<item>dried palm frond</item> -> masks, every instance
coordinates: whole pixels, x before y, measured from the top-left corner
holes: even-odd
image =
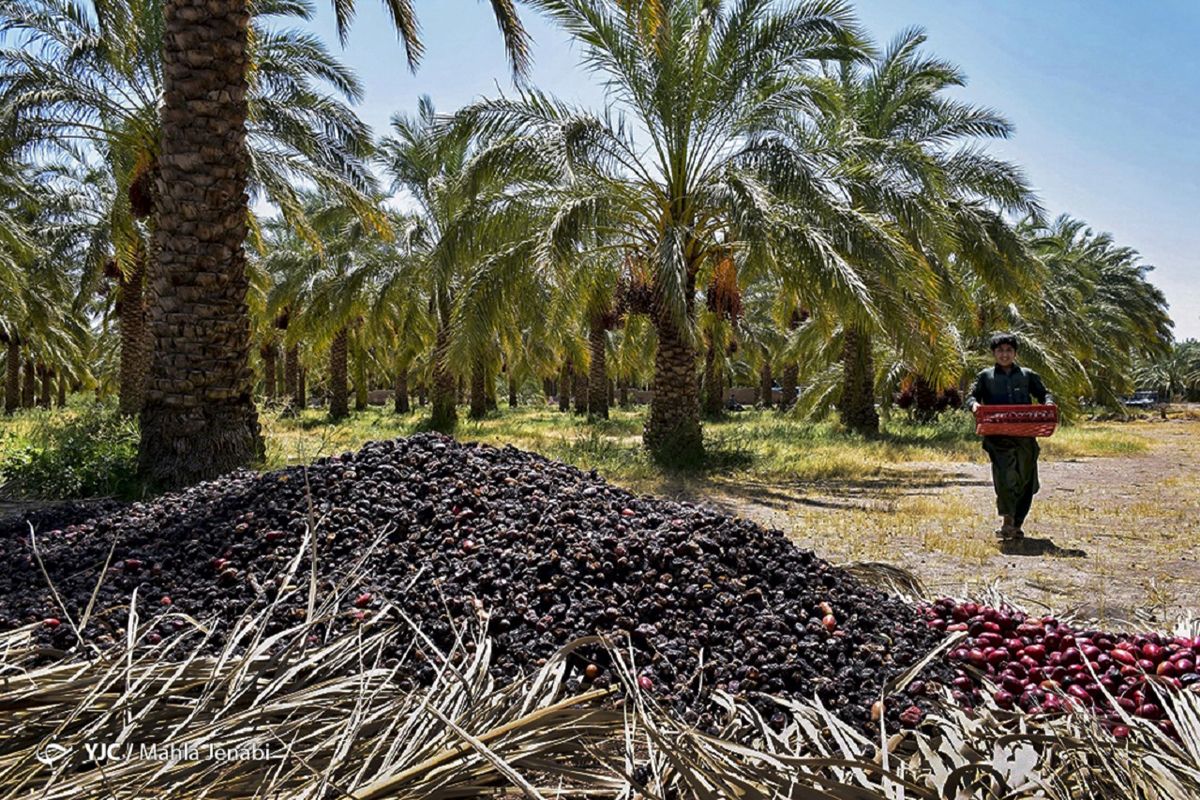
[[[1003,710],[990,703],[970,711],[956,708],[949,697],[915,729],[869,738],[819,702],[773,699],[781,713],[768,718],[746,701],[716,690],[718,729],[703,733],[657,702],[652,685],[644,686],[629,646],[591,636],[565,647],[536,672],[502,687],[489,674],[492,647],[487,637],[462,630],[453,652],[428,656],[435,669],[430,686],[412,687],[410,663],[425,657],[413,647],[399,659],[386,655],[397,636],[429,646],[401,609],[388,606],[347,635],[321,643],[332,612],[316,612],[310,621],[268,636],[269,608],[235,621],[221,650],[214,651],[206,625],[179,614],[186,628],[150,647],[145,636],[164,620],[131,621],[126,643],[84,662],[36,647],[33,627],[0,634],[0,798],[461,798],[486,796],[652,798],[859,798],[866,800],[958,798],[1141,798],[1159,800],[1200,797],[1200,695],[1186,691],[1163,703],[1180,737],[1166,737],[1153,722],[1129,718],[1130,736],[1117,741],[1086,710],[1050,717]],[[571,696],[567,688],[577,649],[601,645],[609,650],[617,693],[597,690]]]
[[[415,649],[399,661],[385,662],[384,646],[400,632],[397,623],[370,623],[326,645],[312,645],[320,625],[308,622],[277,635],[262,636],[263,616],[238,621],[223,652],[205,656],[206,635],[199,624],[151,648],[136,643],[154,624],[131,630],[128,646],[87,662],[67,660],[45,666],[28,628],[0,636],[0,720],[6,741],[0,759],[0,798],[284,797],[438,798],[479,796],[495,786],[520,787],[528,797],[543,797],[534,777],[552,767],[552,786],[618,789],[618,780],[586,755],[620,730],[621,714],[592,702],[607,692],[596,691],[564,699],[561,686],[569,649],[532,677],[498,688],[486,670],[492,652],[486,638],[468,641],[440,662],[431,686],[415,690],[400,677]],[[103,751],[116,760],[89,758]]]
[[[742,315],[742,300],[737,267],[732,255],[725,253],[720,256],[713,268],[706,291],[706,300],[708,309],[724,318],[736,322]]]
[[[839,569],[849,574],[861,583],[884,592],[898,596],[910,603],[928,601],[932,599],[928,590],[916,575],[899,567],[881,562],[851,562],[837,565]]]

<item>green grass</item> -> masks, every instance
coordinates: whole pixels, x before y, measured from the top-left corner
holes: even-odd
[[[884,421],[882,436],[867,439],[844,431],[833,419],[814,423],[756,410],[734,413],[704,424],[707,453],[704,463],[672,468],[655,463],[641,447],[641,431],[646,409],[613,410],[611,420],[589,422],[582,416],[540,404],[500,410],[477,422],[462,417],[454,436],[462,441],[477,441],[499,446],[508,444],[595,471],[607,478],[640,491],[665,491],[684,481],[715,479],[779,483],[863,481],[885,474],[889,466],[917,462],[959,462],[981,458],[979,443],[966,414],[945,414],[931,424],[917,425],[901,414]],[[420,410],[398,416],[386,407],[356,412],[338,423],[331,422],[323,410],[309,409],[296,416],[284,416],[277,408],[262,408],[261,418],[266,444],[266,469],[310,462],[317,457],[358,449],[365,441],[407,436],[427,428],[428,416]],[[1106,422],[1063,427],[1051,438],[1042,441],[1045,459],[1130,455],[1145,451],[1149,445],[1134,425]],[[14,454],[47,449],[68,423],[86,416],[93,403],[87,396],[75,396],[67,410],[31,410],[0,418],[0,464],[11,463]],[[68,484],[47,487],[46,496],[61,496]],[[117,456],[130,457],[123,445]]]
[[[67,410],[35,409],[6,418],[0,426],[0,494],[23,498],[52,499],[110,496],[132,498],[142,494],[141,484],[136,475],[138,432],[136,421],[119,416],[113,403],[98,404],[84,401]]]
[[[611,420],[589,423],[584,417],[542,405],[504,408],[481,421],[461,420],[455,438],[497,445],[510,444],[599,473],[609,479],[645,491],[660,489],[680,479],[715,477],[778,482],[860,480],[881,474],[890,465],[915,462],[952,462],[981,458],[979,440],[967,415],[946,415],[930,425],[917,425],[900,416],[885,421],[881,437],[870,439],[847,433],[835,421],[809,422],[783,417],[774,412],[746,411],[705,423],[706,463],[673,469],[656,464],[642,449],[640,438],[645,409],[613,410]],[[308,410],[294,418],[267,411],[263,416],[268,468],[310,461],[315,457],[352,450],[368,440],[408,435],[424,429],[426,417],[418,412],[398,417],[388,409],[371,408],[332,424],[321,410]],[[1144,438],[1111,422],[1061,428],[1044,446],[1047,459],[1123,455],[1144,451],[1149,446]]]

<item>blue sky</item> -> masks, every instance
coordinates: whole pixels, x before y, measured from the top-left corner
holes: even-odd
[[[1150,278],[1167,293],[1178,338],[1200,338],[1200,151],[1195,142],[1200,129],[1200,3],[1188,0],[1135,3],[1119,0],[863,0],[854,5],[865,28],[881,43],[912,24],[927,29],[929,50],[962,66],[971,81],[962,94],[973,102],[998,108],[1016,125],[1016,136],[993,146],[992,151],[1023,166],[1050,214],[1068,212],[1141,252],[1146,262],[1157,266]],[[367,93],[358,112],[379,133],[395,111],[414,112],[418,95],[429,94],[441,111],[450,111],[477,98],[510,89],[509,73],[488,3],[469,0],[417,0],[427,54],[416,76],[407,71],[401,49],[379,2],[357,0],[358,11],[343,58],[362,77]],[[567,38],[524,8],[525,21],[535,40],[532,83],[565,99],[599,108],[604,94],[591,75],[578,67],[578,55]],[[329,0],[316,0],[319,10],[312,27],[337,49]]]

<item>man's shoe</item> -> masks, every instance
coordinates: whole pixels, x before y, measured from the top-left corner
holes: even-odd
[[[1023,535],[1019,528],[1014,524],[1011,517],[1004,517],[1002,526],[994,532],[996,537],[1003,541],[1007,541],[1017,539]]]

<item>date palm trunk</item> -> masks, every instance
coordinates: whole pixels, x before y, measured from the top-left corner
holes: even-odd
[[[920,423],[928,423],[936,416],[938,394],[931,383],[922,376],[918,376],[913,384],[914,404],[914,416]]]
[[[497,383],[495,376],[485,371],[485,404],[488,411],[497,411],[499,407],[497,388]]]
[[[67,379],[65,373],[60,373],[58,377],[57,386],[56,406],[61,409],[66,407],[67,399]]]
[[[40,393],[37,404],[40,407],[48,409],[51,407],[51,401],[53,392],[54,370],[44,365],[40,365],[38,371],[40,378]]]
[[[368,372],[366,366],[366,351],[361,345],[356,344],[353,349],[354,355],[355,377],[354,381],[355,391],[355,411],[364,411],[368,405]]]
[[[276,377],[277,373],[277,358],[278,350],[274,341],[270,341],[262,347],[261,354],[263,362],[264,384],[264,391],[267,401],[273,401],[277,393]]]
[[[296,410],[304,407],[301,397],[299,376],[300,370],[298,346],[292,346],[286,350],[285,357],[284,380],[284,390],[287,400]]]
[[[589,332],[590,359],[588,377],[588,406],[587,411],[590,418],[609,419],[609,384],[606,361],[607,336],[603,320],[595,317],[591,322]]]
[[[699,410],[695,349],[671,321],[661,314],[656,316],[657,343],[650,412],[643,430],[643,443],[657,459],[679,462],[690,462],[702,458],[704,452]]]
[[[344,326],[336,332],[330,347],[330,363],[329,416],[334,419],[339,419],[348,415],[348,387],[347,382],[348,330]]]
[[[510,408],[516,408],[518,405],[518,388],[517,381],[512,376],[510,371],[508,383],[508,404]]]
[[[838,403],[839,416],[843,424],[850,430],[865,435],[876,435],[879,431],[879,418],[875,408],[874,387],[874,368],[870,333],[852,326],[846,329],[843,335],[843,383],[842,396]]]
[[[450,333],[448,324],[444,322],[439,326],[436,339],[432,369],[431,401],[432,405],[432,428],[443,432],[453,430],[457,422],[455,378],[449,367],[448,359],[450,344]]]
[[[779,404],[779,409],[781,412],[786,411],[792,407],[795,403],[797,398],[798,366],[793,363],[789,363],[784,366],[781,381],[781,396]]]
[[[622,379],[619,384],[618,391],[618,403],[623,408],[628,408],[631,403],[629,380]]]
[[[792,361],[787,361],[783,367],[781,383],[781,396],[779,407],[780,412],[786,411],[794,405],[797,399],[797,389],[799,369],[799,365]],[[794,309],[788,324],[789,331],[796,331],[803,322],[809,318],[809,311],[802,309]]]
[[[395,374],[394,397],[394,410],[396,414],[406,414],[411,411],[409,399],[408,376],[409,372],[407,366],[398,367]]]
[[[723,376],[719,367],[720,361],[717,355],[717,344],[710,341],[705,357],[704,390],[703,408],[706,415],[715,417],[720,415],[724,406],[724,393]]]
[[[586,414],[588,409],[588,387],[587,374],[581,370],[572,373],[572,392],[574,399],[574,413],[581,415]]]
[[[306,368],[300,366],[298,370],[297,388],[296,403],[296,407],[301,410],[305,409],[307,405],[306,377],[307,373]]]
[[[35,404],[36,392],[36,366],[33,358],[27,358],[25,365],[21,398],[21,402],[22,408],[33,408]]]
[[[134,252],[133,269],[127,277],[123,274],[119,277],[117,302],[120,334],[119,395],[118,406],[120,414],[132,416],[139,413],[143,403],[149,362],[147,320],[147,309],[144,290],[146,274],[146,251],[139,243]]]
[[[767,410],[771,407],[773,399],[773,379],[770,360],[764,347],[763,362],[760,369],[759,406]]]
[[[19,339],[14,335],[10,335],[7,341],[6,373],[4,407],[5,415],[12,415],[20,406],[20,363],[21,365]]]
[[[558,384],[558,404],[560,412],[568,412],[570,409],[570,389],[572,380],[573,370],[572,359],[568,356],[564,363],[560,373]]]
[[[248,0],[166,0],[163,21],[161,132],[156,204],[155,263],[151,322],[154,354],[141,415],[140,471],[152,484],[182,487],[258,461],[263,456],[263,442],[252,396],[253,375],[249,363],[250,330],[246,296],[248,286],[244,250],[248,216],[246,127],[247,49],[250,10]]]
[[[476,358],[472,364],[469,399],[469,416],[473,419],[482,419],[487,415],[488,403],[486,381],[486,369],[482,358]]]

